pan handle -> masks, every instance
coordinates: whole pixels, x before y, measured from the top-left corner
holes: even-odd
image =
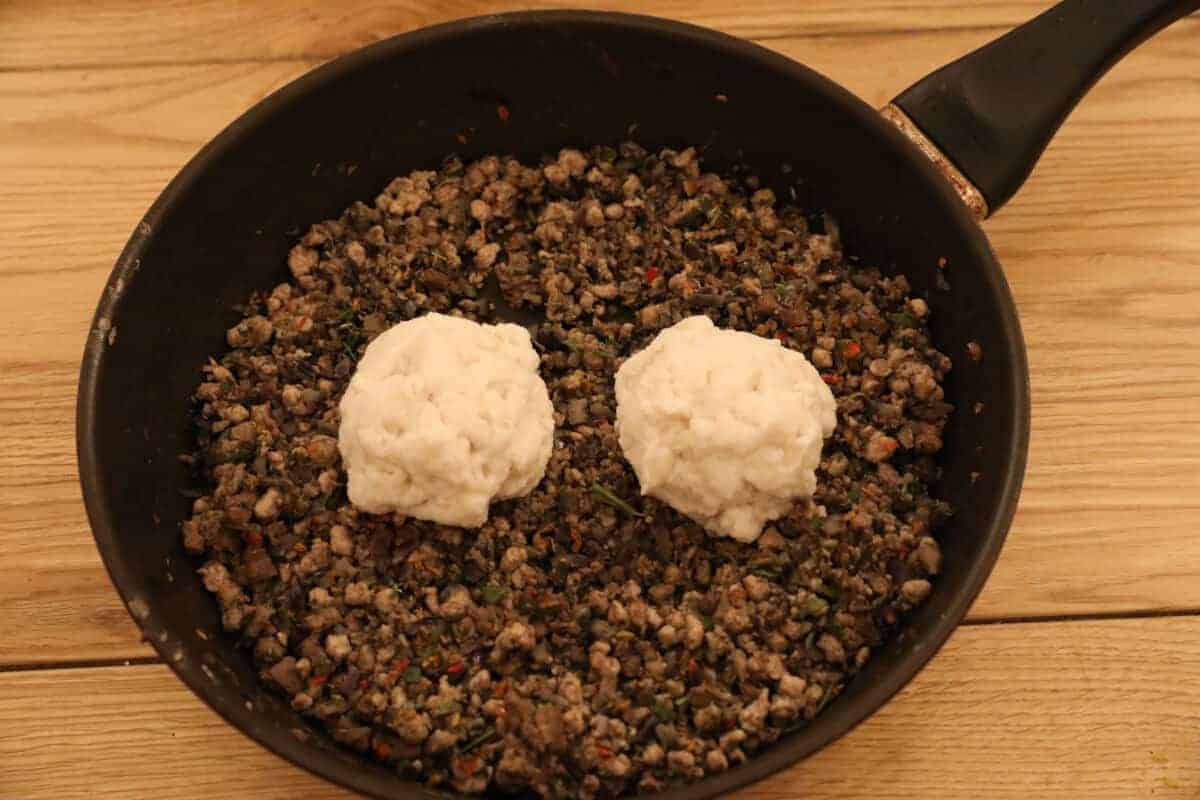
[[[1027,178],[1047,144],[1072,109],[1099,78],[1124,55],[1164,27],[1200,8],[1200,0],[1064,0],[1029,22],[923,78],[898,95],[883,112],[936,161],[981,220],[1010,199]]]

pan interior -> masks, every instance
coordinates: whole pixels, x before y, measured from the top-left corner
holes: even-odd
[[[905,273],[934,310],[934,340],[956,361],[946,392],[956,411],[946,430],[945,477],[937,491],[960,511],[941,533],[945,566],[933,595],[817,721],[734,770],[666,796],[704,797],[747,783],[820,748],[866,716],[909,679],[948,635],[986,578],[1006,532],[1023,468],[1028,406],[1024,353],[1010,296],[984,237],[930,167],[867,107],[823,78],[755,46],[688,26],[636,17],[580,13],[536,13],[487,18],[416,32],[352,54],[282,90],[247,114],[198,156],[155,204],[118,263],[97,313],[97,323],[120,330],[113,344],[91,335],[81,378],[79,446],[85,496],[100,550],[120,592],[167,662],[214,708],[268,747],[329,778],[376,796],[435,796],[332,742],[258,684],[249,658],[221,633],[215,604],[198,579],[180,541],[179,525],[187,510],[188,475],[176,456],[189,448],[188,402],[206,357],[224,348],[224,330],[238,318],[232,307],[284,278],[286,253],[301,231],[359,199],[369,199],[394,176],[435,165],[451,151],[469,158],[496,151],[530,159],[568,145],[613,144],[629,137],[648,147],[698,145],[711,170],[745,164],[781,195],[837,217],[850,255]],[[968,341],[979,342],[985,357],[977,363],[966,357]]]

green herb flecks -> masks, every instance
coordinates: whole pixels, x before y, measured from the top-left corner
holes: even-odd
[[[828,612],[829,606],[828,602],[821,598],[814,595],[807,598],[802,609],[805,617],[822,617]]]
[[[484,602],[490,605],[500,602],[508,593],[508,589],[491,584],[481,587],[481,595]]]
[[[823,597],[835,600],[841,597],[841,593],[840,589],[823,582],[820,582],[814,591]]]
[[[652,710],[659,722],[664,723],[674,722],[676,718],[675,710],[666,704],[656,702],[653,706]]]
[[[593,484],[590,490],[591,494],[598,500],[606,504],[618,509],[631,516],[645,519],[648,515],[638,511],[626,502],[614,494],[610,490],[599,484]]]
[[[903,329],[915,328],[919,327],[919,322],[913,315],[905,312],[892,313],[887,315],[890,321],[897,327]]]
[[[582,344],[570,339],[566,339],[562,341],[564,345],[570,351],[581,355],[586,352],[590,352],[608,358],[615,358],[618,354],[600,345]]]
[[[480,746],[490,741],[497,736],[497,731],[492,726],[487,726],[484,731],[469,741],[461,748],[460,752],[465,754]]]
[[[836,697],[835,688],[834,686],[827,686],[821,699],[816,706],[815,713],[819,713]]]
[[[441,700],[433,705],[431,711],[434,717],[440,717],[447,716],[461,710],[461,706],[458,702],[451,700]]]
[[[340,335],[340,344],[345,355],[353,361],[358,362],[358,349],[363,342],[363,336],[361,332],[361,326],[356,313],[352,307],[348,306],[341,311],[336,329]]]

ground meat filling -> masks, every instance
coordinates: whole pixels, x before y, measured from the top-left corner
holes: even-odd
[[[928,340],[928,307],[904,281],[844,258],[833,223],[784,204],[751,176],[725,177],[703,171],[694,149],[653,153],[626,143],[618,149],[566,150],[534,167],[494,156],[397,178],[374,200],[312,227],[287,257],[293,279],[251,299],[242,320],[228,331],[229,352],[209,363],[196,393],[194,465],[201,490],[182,533],[229,631],[241,636],[267,681],[289,697],[295,710],[324,724],[333,738],[431,785],[466,792],[531,790],[547,797],[606,797],[652,790],[726,770],[820,713],[909,609],[926,599],[941,556],[932,532],[951,510],[929,494],[949,407],[940,384],[952,364]],[[339,399],[367,342],[391,325],[433,311],[498,322],[497,287],[506,307],[537,312],[533,338],[555,409],[555,446],[544,480],[528,497],[496,504],[483,528],[468,530],[358,511],[348,503],[337,445]],[[838,399],[838,428],[824,448],[815,497],[772,524],[753,545],[712,536],[665,505],[640,495],[614,431],[613,375],[623,359],[647,344],[659,330],[693,314],[707,314],[717,325],[775,338],[811,358]]]

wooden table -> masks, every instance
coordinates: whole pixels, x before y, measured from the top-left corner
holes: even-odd
[[[918,679],[882,711],[826,752],[743,793],[762,798],[1194,798],[1200,795],[1200,176],[1200,17],[1179,23],[1112,71],[1066,124],[1024,191],[987,226],[1014,289],[1028,339],[1034,399],[1031,461],[1021,508],[999,566],[966,623]],[[7,0],[0,16],[0,798],[345,798],[347,794],[278,759],[229,728],[185,689],[141,640],[102,570],[80,502],[73,442],[73,413],[78,364],[94,302],[124,240],[167,180],[208,138],[264,95],[329,58],[385,36],[440,20],[523,5],[519,0],[355,0],[338,3],[100,0]],[[755,39],[824,72],[878,106],[915,78],[1041,11],[1049,0],[650,0],[595,4],[681,18]]]

